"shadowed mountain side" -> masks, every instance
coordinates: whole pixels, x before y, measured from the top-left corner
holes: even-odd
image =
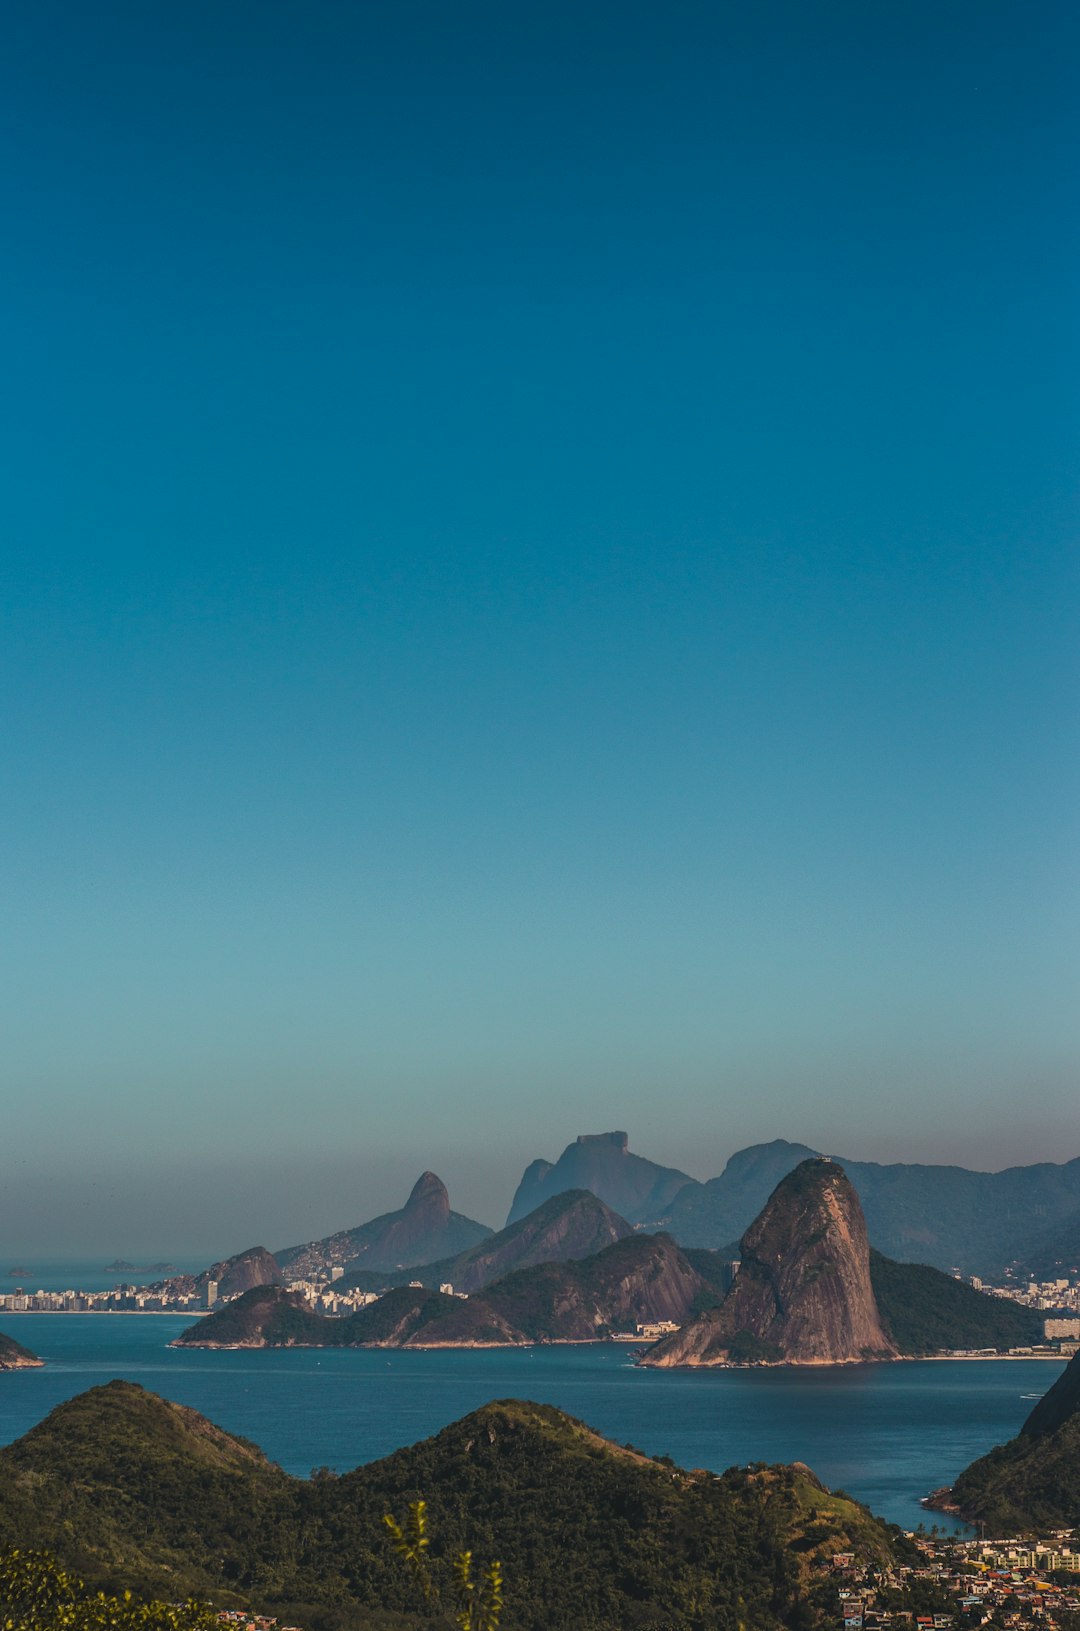
[[[741,1269],[723,1303],[657,1344],[641,1362],[656,1367],[745,1363],[834,1364],[895,1355],[896,1348],[882,1327],[871,1284],[866,1229],[855,1191],[841,1168],[823,1159],[805,1161],[779,1183],[762,1213],[743,1236]]]
[[[203,1347],[340,1346],[461,1346],[595,1340],[658,1320],[682,1321],[719,1300],[719,1290],[691,1265],[673,1241],[666,1235],[633,1235],[580,1262],[542,1264],[516,1271],[474,1296],[460,1299],[421,1287],[398,1287],[350,1316],[324,1316],[311,1311],[298,1294],[262,1287],[182,1332],[175,1345]]]
[[[534,1161],[526,1170],[516,1192],[507,1221],[509,1226],[555,1195],[570,1190],[589,1190],[630,1222],[651,1222],[665,1215],[679,1189],[694,1181],[681,1171],[662,1166],[629,1152],[626,1132],[580,1135],[553,1165],[545,1161]]]
[[[390,1285],[416,1278],[434,1289],[448,1282],[457,1290],[473,1293],[514,1270],[550,1261],[561,1262],[588,1257],[634,1232],[631,1225],[590,1192],[568,1191],[551,1198],[525,1217],[463,1253],[401,1271],[389,1278]],[[376,1289],[371,1272],[353,1271],[342,1278],[342,1286],[357,1284],[366,1289]]]
[[[870,1278],[883,1326],[903,1357],[918,1357],[958,1349],[995,1349],[999,1351],[1043,1341],[1043,1317],[1039,1311],[982,1292],[927,1264],[898,1263],[870,1249]]]
[[[890,1257],[994,1278],[1027,1254],[1048,1265],[1080,1246],[1080,1158],[1061,1165],[1046,1163],[989,1173],[955,1167],[862,1162],[836,1156],[858,1193],[872,1245]],[[782,1177],[815,1151],[779,1140],[733,1154],[721,1175],[704,1184],[690,1183],[675,1196],[665,1214],[658,1219],[682,1244],[721,1248],[741,1235]]]
[[[276,1254],[281,1267],[296,1278],[347,1266],[370,1271],[389,1271],[463,1252],[492,1234],[489,1228],[450,1210],[447,1188],[435,1174],[425,1171],[415,1185],[404,1207],[358,1226],[306,1244],[288,1248]]]
[[[248,1601],[313,1631],[357,1631],[389,1615],[417,1614],[416,1625],[429,1624],[415,1578],[392,1550],[382,1518],[388,1512],[403,1516],[409,1501],[427,1499],[432,1571],[442,1575],[451,1556],[468,1546],[478,1562],[500,1557],[506,1578],[506,1622],[518,1631],[577,1625],[600,1631],[662,1625],[666,1631],[813,1630],[830,1625],[836,1580],[827,1560],[837,1552],[854,1552],[858,1562],[880,1566],[896,1560],[897,1535],[848,1498],[830,1495],[804,1467],[760,1467],[722,1475],[686,1473],[615,1445],[552,1407],[512,1401],[489,1404],[419,1444],[340,1477],[291,1480],[246,1442],[233,1438],[197,1415],[128,1383],[114,1382],[67,1401],[22,1439],[0,1451],[0,1544],[44,1547],[97,1583],[122,1576],[133,1588],[173,1599],[195,1593],[225,1606]]]
[[[1074,1277],[1080,1274],[1080,1208],[1063,1220],[1040,1230],[1027,1241],[1019,1257],[1018,1266],[1023,1276],[1040,1281],[1051,1280],[1061,1277]]]
[[[801,1162],[820,1154],[806,1146],[780,1139],[739,1150],[729,1158],[721,1175],[704,1183],[688,1182],[675,1196],[661,1221],[682,1244],[721,1249],[739,1240],[753,1219],[757,1217],[780,1181]]]
[[[44,1363],[37,1356],[14,1339],[0,1332],[0,1371],[34,1367],[39,1367]]]
[[[980,1522],[994,1535],[1043,1534],[1057,1528],[1074,1528],[1080,1524],[1080,1354],[1074,1356],[1051,1388],[1033,1409],[1017,1436],[970,1465],[935,1504],[959,1513],[970,1522]]]

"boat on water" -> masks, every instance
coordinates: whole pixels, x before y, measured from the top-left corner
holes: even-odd
[[[24,1267],[11,1267],[7,1272],[8,1276],[24,1278],[29,1275],[29,1271]]]

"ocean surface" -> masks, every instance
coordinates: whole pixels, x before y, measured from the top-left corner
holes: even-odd
[[[905,1362],[814,1371],[654,1371],[635,1368],[627,1347],[617,1344],[479,1351],[274,1350],[253,1352],[171,1350],[168,1341],[192,1322],[183,1314],[4,1314],[0,1327],[47,1361],[44,1369],[0,1373],[0,1442],[18,1438],[65,1398],[120,1376],[200,1411],[225,1429],[249,1438],[292,1474],[307,1475],[317,1465],[344,1471],[421,1439],[492,1399],[514,1397],[555,1404],[618,1442],[712,1471],[751,1461],[804,1461],[832,1488],[842,1488],[884,1517],[905,1526],[949,1520],[920,1508],[920,1496],[950,1481],[969,1462],[1015,1433],[1037,1399],[1055,1381],[1063,1366],[1046,1360]]]
[[[112,1260],[104,1256],[80,1260],[64,1259],[44,1259],[10,1256],[0,1262],[0,1293],[8,1293],[19,1287],[29,1293],[40,1291],[108,1291],[120,1284],[147,1284],[172,1274],[200,1272],[208,1266],[206,1259],[168,1258],[168,1270],[153,1268],[153,1264],[166,1259],[129,1259],[137,1265],[130,1270],[109,1272],[105,1265]]]

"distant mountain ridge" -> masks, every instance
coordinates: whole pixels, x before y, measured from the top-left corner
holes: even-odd
[[[568,1190],[589,1190],[632,1223],[656,1219],[669,1207],[676,1194],[693,1179],[677,1169],[665,1167],[629,1152],[627,1133],[618,1131],[580,1136],[564,1150],[556,1163],[536,1159],[525,1171],[514,1197],[506,1224],[512,1224],[555,1195]]]
[[[420,1176],[403,1208],[321,1239],[288,1248],[275,1254],[282,1269],[296,1278],[329,1272],[332,1267],[350,1267],[381,1272],[463,1253],[492,1234],[491,1229],[450,1209],[448,1192],[440,1178],[429,1170]]]
[[[400,1270],[389,1282],[418,1279],[431,1289],[450,1282],[456,1291],[473,1293],[514,1270],[552,1261],[562,1262],[588,1257],[614,1242],[634,1233],[632,1225],[589,1191],[568,1191],[552,1197],[529,1214],[456,1256]],[[341,1285],[373,1288],[378,1276],[360,1267],[342,1278]]]
[[[914,1163],[882,1164],[829,1155],[847,1174],[858,1194],[872,1246],[889,1257],[998,1280],[1009,1266],[1033,1264],[1050,1274],[1059,1262],[1080,1258],[1080,1157],[1061,1164],[1041,1163],[991,1172]],[[527,1169],[515,1197],[511,1218],[559,1188],[586,1187],[637,1226],[668,1230],[682,1245],[724,1250],[747,1229],[779,1182],[800,1163],[826,1153],[782,1138],[733,1153],[720,1176],[703,1183],[628,1152],[624,1133],[582,1137],[553,1165],[536,1161]]]

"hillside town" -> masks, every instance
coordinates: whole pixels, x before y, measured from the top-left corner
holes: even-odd
[[[1060,1530],[1042,1540],[1009,1539],[991,1542],[915,1532],[911,1537],[921,1554],[920,1562],[885,1571],[859,1566],[851,1553],[835,1554],[831,1565],[838,1576],[837,1603],[845,1631],[880,1631],[891,1625],[913,1626],[916,1631],[959,1631],[988,1625],[1018,1631],[1077,1631],[1080,1626],[1080,1533]]]

